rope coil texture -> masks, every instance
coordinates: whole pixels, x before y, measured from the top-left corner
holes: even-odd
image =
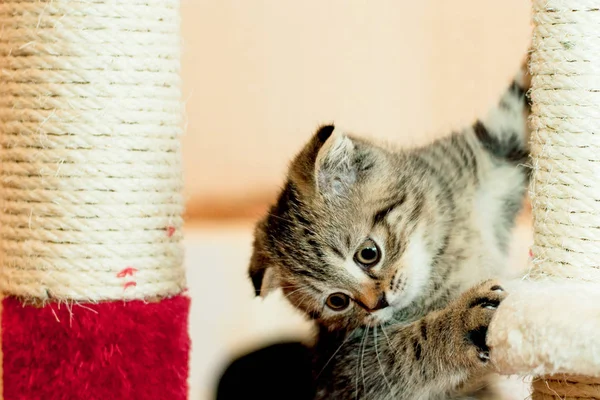
[[[534,259],[531,274],[534,278],[573,279],[596,284],[600,282],[600,55],[600,8],[597,0],[533,0],[534,33],[530,68],[532,75],[532,155],[534,168],[531,194],[534,217]],[[547,377],[533,383],[533,399],[600,399],[600,379],[585,377]]]
[[[182,121],[180,74],[180,27],[179,0],[5,0],[0,3],[0,282],[0,292],[36,303],[50,301],[90,301],[158,298],[180,293],[185,287],[181,226],[183,209],[180,140]]]
[[[600,283],[600,156],[600,55],[600,13],[597,0],[534,0],[533,5],[534,33],[531,59],[532,89],[530,93],[533,104],[531,149],[534,169],[531,195],[534,212],[534,265],[532,276],[567,278]]]
[[[600,381],[588,377],[578,376],[554,376],[543,379],[538,379],[533,382],[534,393],[531,400],[554,400],[558,398],[564,400],[587,399],[595,399],[600,398]]]

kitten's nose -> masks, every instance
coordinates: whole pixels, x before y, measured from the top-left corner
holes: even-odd
[[[376,305],[375,306],[371,311],[374,311],[379,310],[385,308],[389,306],[389,304],[386,298],[385,293],[382,293],[379,297]]]
[[[371,312],[379,310],[389,306],[389,304],[386,298],[385,293],[377,293],[378,291],[370,290],[372,291],[366,291],[356,296],[355,301],[360,305],[367,311]]]

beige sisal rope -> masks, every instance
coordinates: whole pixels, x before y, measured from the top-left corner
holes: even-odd
[[[561,400],[574,399],[593,399],[600,398],[600,381],[588,377],[578,376],[553,376],[542,379],[538,379],[533,382],[534,394],[531,400],[555,400],[559,395]]]
[[[537,278],[567,278],[596,283],[600,282],[600,5],[597,0],[533,0],[534,37],[531,60],[533,113],[532,120],[532,154],[534,166],[532,189],[532,201],[534,213],[534,265],[531,275]],[[600,399],[600,379],[586,378],[549,377],[535,382],[533,399]],[[578,310],[573,310],[575,319]]]
[[[183,211],[180,142],[182,119],[180,81],[179,0],[3,0],[0,4],[0,270],[0,289],[3,294],[18,296],[34,302],[53,300],[95,301],[115,299],[149,299],[180,293],[185,288],[185,274],[182,266],[181,215]]]

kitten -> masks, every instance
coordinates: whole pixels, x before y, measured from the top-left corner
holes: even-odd
[[[488,323],[505,293],[497,283],[485,279],[501,276],[507,260],[510,234],[523,201],[527,182],[528,132],[526,124],[529,107],[526,97],[529,77],[525,65],[489,115],[470,127],[424,147],[406,150],[396,149],[341,132],[333,126],[322,126],[291,163],[284,188],[269,212],[257,225],[249,272],[257,293],[262,295],[280,287],[291,303],[319,325],[320,330],[314,350],[315,360],[314,370],[320,398],[427,399],[453,398],[470,391],[489,370],[488,355],[485,339]]]

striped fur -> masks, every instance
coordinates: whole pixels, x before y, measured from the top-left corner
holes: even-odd
[[[482,303],[457,309],[459,295],[485,279],[502,276],[511,230],[522,203],[527,182],[528,132],[526,128],[528,77],[523,69],[488,115],[462,131],[418,149],[395,149],[338,131],[332,126],[322,126],[291,163],[287,180],[277,202],[257,225],[250,274],[258,295],[280,287],[292,303],[322,327],[316,350],[317,361],[332,357],[327,366],[327,379],[320,378],[322,398],[392,398],[405,399],[446,398],[467,384],[486,365],[464,355],[485,350],[485,332],[480,340],[466,340],[470,347],[459,346],[450,351],[465,350],[454,358],[441,353],[450,337],[475,337],[474,331],[465,331],[465,320],[447,316],[480,310],[489,297],[477,294]],[[373,240],[382,252],[381,261],[367,269],[356,261],[356,252],[367,239]],[[326,306],[327,296],[335,292],[345,293],[353,300],[344,311],[335,311]],[[477,328],[484,332],[489,315],[485,314]],[[357,370],[364,370],[365,378],[356,380]]]

